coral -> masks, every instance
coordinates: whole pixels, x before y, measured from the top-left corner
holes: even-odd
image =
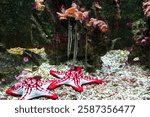
[[[121,70],[126,64],[126,62],[128,59],[129,51],[119,50],[112,50],[108,52],[103,56],[101,57],[102,63],[102,67],[101,71],[104,73],[110,74]]]
[[[79,10],[79,6],[76,5],[78,4],[72,3],[72,7],[69,8],[65,10],[64,8],[61,9],[61,13],[57,12],[58,15],[60,20],[63,20],[68,18],[71,17],[75,18],[75,20],[79,20],[81,22],[85,20],[86,17],[87,19],[89,12],[90,11],[81,11]]]
[[[148,34],[147,35],[148,28],[145,21],[142,19],[140,19],[132,23],[132,27],[133,39],[132,37],[133,41],[137,44],[135,45],[145,46],[149,46],[150,42],[150,38]]]
[[[104,21],[93,18],[91,18],[89,22],[86,23],[86,24],[88,27],[93,26],[94,28],[98,28],[100,32],[101,31],[103,33],[107,32],[108,30],[108,26]]]
[[[133,59],[137,57],[139,58],[139,62],[143,65],[150,67],[150,62],[148,58],[149,58],[150,54],[150,37],[149,30],[150,30],[148,26],[147,27],[148,21],[145,21],[144,19],[140,19],[132,23],[132,27],[133,39],[132,37],[133,43],[132,50],[129,55],[129,60],[127,61],[132,62],[135,60]]]

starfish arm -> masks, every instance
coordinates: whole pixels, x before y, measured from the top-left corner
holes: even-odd
[[[69,83],[68,85],[69,85],[74,89],[79,92],[82,92],[83,91],[83,87],[78,83],[72,81],[72,82]]]
[[[24,88],[24,91],[22,92],[24,92],[20,99],[21,100],[29,100],[33,98],[39,97],[43,97],[41,96],[54,99],[57,99],[59,97],[57,95],[51,92],[45,88],[45,86],[42,86],[38,85],[34,88],[28,87]],[[46,86],[47,88],[48,86],[49,85]]]
[[[86,84],[97,83],[98,84],[104,82],[100,79],[95,78],[97,77],[92,77],[88,76],[90,77],[86,76],[82,76],[82,79],[81,77],[80,82],[81,86],[82,84]]]
[[[24,89],[23,87],[23,93],[21,97],[20,96],[19,100],[29,100],[35,97],[34,96],[35,94],[33,93],[36,93],[31,90],[33,89],[29,87],[25,87]]]
[[[56,88],[57,87],[58,87],[64,84],[67,84],[67,78],[63,78],[59,80],[53,80],[51,84],[49,85],[49,89],[51,89],[51,90]]]
[[[57,94],[54,93],[48,90],[42,90],[44,91],[40,91],[36,92],[39,94],[40,98],[41,96],[53,99],[57,99],[58,98]]]
[[[11,95],[18,96],[22,95],[23,91],[22,87],[23,88],[22,84],[23,86],[23,82],[21,81],[20,81],[18,82],[10,88],[7,90],[6,89],[6,93]]]
[[[9,89],[5,91],[7,92],[5,93],[16,96],[21,96],[23,92],[22,89],[18,90],[19,91],[14,91],[10,89]]]
[[[76,91],[81,92],[83,91],[83,87],[82,87],[80,82],[81,78],[80,80],[80,74],[77,74],[77,76],[75,75],[72,82],[69,82],[72,84],[70,84]]]
[[[53,83],[50,84],[49,89],[53,89],[62,85],[68,85],[72,87],[74,89],[80,92],[84,90],[83,89],[80,84],[78,79],[74,79],[74,78],[70,76],[69,79],[67,75],[65,78],[58,80],[54,80]]]
[[[47,80],[49,81],[45,81],[42,85],[42,88],[47,89],[52,82],[54,81],[52,80]]]
[[[84,90],[83,89],[80,84],[74,82],[74,81],[70,79],[68,80],[63,80],[65,81],[61,80],[55,80],[51,85],[50,83],[49,89],[51,89],[51,90],[56,88],[62,85],[68,85],[72,87],[74,89],[80,92]]]
[[[53,80],[49,87],[49,89],[53,89],[60,86],[64,84],[67,85],[68,85],[70,81],[69,81],[71,78],[71,76],[69,72],[67,72],[63,75],[65,75],[64,78],[62,78],[58,80]]]
[[[50,70],[50,74],[55,77],[60,78],[64,78],[65,77],[65,73],[63,71],[62,73],[54,70]]]
[[[56,99],[59,97],[54,93],[48,90],[47,89],[49,85],[46,85],[46,87],[43,85],[42,87],[39,86],[38,88],[37,86],[37,90],[36,95],[41,97],[42,96],[49,98]],[[47,81],[45,84],[49,84]],[[51,81],[50,80],[50,82],[51,82]]]

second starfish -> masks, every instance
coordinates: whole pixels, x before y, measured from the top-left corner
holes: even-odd
[[[98,83],[96,84],[102,83],[102,80],[100,79],[95,78],[97,77],[85,76],[82,74],[82,68],[78,66],[79,67],[75,67],[72,69],[70,69],[66,72],[62,72],[62,73],[57,71],[51,70],[50,69],[50,74],[54,76],[54,77],[61,78],[57,80],[53,80],[49,87],[49,89],[53,89],[57,87],[66,84],[64,85],[69,85],[76,90],[76,91],[81,92],[83,91],[83,87],[80,85],[87,84]]]

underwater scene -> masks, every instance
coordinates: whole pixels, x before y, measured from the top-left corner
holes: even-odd
[[[18,0],[0,0],[0,100],[150,100],[150,0]]]

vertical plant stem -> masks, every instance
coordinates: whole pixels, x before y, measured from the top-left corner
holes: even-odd
[[[75,26],[74,39],[74,48],[73,61],[74,65],[75,64],[77,56],[78,48],[78,38],[77,27],[77,23]]]
[[[68,60],[69,58],[69,46],[70,40],[69,42],[70,38],[70,25],[69,27],[70,23],[70,20],[68,20],[68,43],[67,54]]]
[[[71,53],[72,46],[73,36],[73,29],[71,24],[70,26],[70,45],[69,43],[70,47],[70,55]]]
[[[87,53],[88,49],[87,51],[88,41],[88,36],[86,32],[85,42],[86,40],[85,45],[85,67],[87,70]]]
[[[71,53],[72,39],[73,34],[72,33],[72,25],[70,23],[70,18],[68,21],[68,42],[67,55],[69,60],[70,53]]]
[[[60,41],[56,40],[56,62],[57,66],[59,63],[59,59],[58,50],[58,46],[59,42]],[[58,35],[59,34],[55,33],[56,34]]]

